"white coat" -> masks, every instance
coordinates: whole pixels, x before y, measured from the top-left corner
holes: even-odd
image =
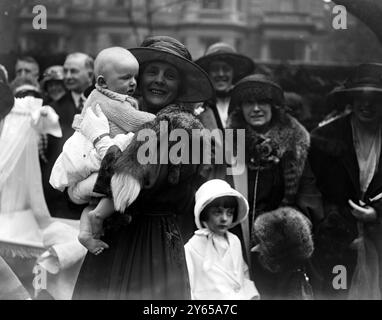
[[[185,246],[186,259],[190,282],[191,290],[191,296],[193,300],[240,300],[259,299],[259,294],[253,282],[249,278],[248,268],[243,258],[241,244],[239,238],[233,234],[227,231],[228,247],[222,257],[215,248],[218,243],[216,234],[207,229],[201,229],[196,231],[193,237],[189,240]]]

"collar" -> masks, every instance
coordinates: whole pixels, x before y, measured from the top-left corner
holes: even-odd
[[[129,96],[118,93],[105,88],[103,88],[97,84],[95,86],[97,90],[98,91],[106,96],[111,99],[123,102],[127,100],[128,100]]]
[[[230,253],[229,249],[230,245],[228,234],[224,236],[220,236],[213,232],[207,228],[203,228],[195,231],[195,235],[207,238],[207,240],[203,264],[203,268],[206,272],[209,271],[216,262],[216,258],[222,259],[227,253]]]
[[[81,99],[83,100],[83,104],[86,99],[86,98],[83,93],[80,94],[76,92],[72,91],[71,90],[71,95],[73,99],[74,103],[76,107],[77,108],[78,108],[80,100]]]
[[[195,235],[207,237],[205,238],[210,239],[215,243],[220,243],[226,242],[229,246],[229,238],[227,233],[223,236],[221,236],[215,233],[209,229],[207,228],[203,228],[196,231],[195,230]]]
[[[216,98],[226,98],[231,96],[232,92],[234,86],[231,86],[228,90],[224,91],[215,91],[216,93]]]

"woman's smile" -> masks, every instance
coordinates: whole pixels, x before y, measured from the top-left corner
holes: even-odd
[[[272,118],[272,108],[269,103],[265,103],[253,101],[246,101],[242,103],[243,116],[246,122],[253,127],[256,128],[267,126],[270,122]]]
[[[180,75],[176,68],[166,62],[155,61],[148,64],[144,69],[142,73],[141,84],[142,94],[145,106],[150,110],[155,113],[165,106],[174,102],[177,96],[180,82]]]
[[[151,88],[150,91],[152,94],[157,95],[163,95],[167,94],[167,91],[160,89]]]

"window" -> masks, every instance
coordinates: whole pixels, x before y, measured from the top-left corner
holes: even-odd
[[[222,9],[222,0],[202,0],[202,8],[205,9]]]
[[[305,42],[298,40],[291,40],[277,39],[270,41],[270,58],[273,60],[279,60],[283,61],[288,60],[303,60],[304,54]]]
[[[110,42],[112,46],[121,46],[124,40],[122,34],[118,33],[110,33],[109,36]]]
[[[242,10],[243,12],[243,3],[242,1],[244,0],[237,0],[236,4],[237,6],[237,11],[241,12]]]
[[[280,11],[283,12],[297,12],[298,10],[298,1],[296,0],[284,0],[280,1]]]
[[[92,8],[94,5],[94,0],[73,0],[72,4],[74,8],[88,9]]]
[[[55,34],[49,34],[31,33],[27,35],[27,51],[34,52],[37,56],[37,54],[41,54],[45,52],[57,52],[57,51],[59,47],[58,43],[59,39],[59,35]]]
[[[115,7],[120,8],[126,7],[126,1],[124,0],[115,0]]]
[[[218,42],[221,42],[221,39],[218,37],[201,37],[200,40],[201,45],[205,48],[205,50],[211,45]]]
[[[242,52],[243,50],[242,45],[243,47],[243,43],[242,39],[237,38],[236,40],[235,38],[235,47],[237,51],[238,52]]]

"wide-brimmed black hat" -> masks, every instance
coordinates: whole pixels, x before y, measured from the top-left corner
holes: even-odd
[[[177,98],[178,101],[183,102],[192,102],[190,103],[205,101],[214,97],[214,91],[213,86],[206,72],[193,62],[191,55],[185,46],[175,39],[167,36],[151,36],[144,40],[140,47],[129,49],[129,50],[136,58],[141,66],[146,63],[156,61],[161,61],[169,63],[179,70],[182,75],[182,89]]]
[[[11,90],[8,85],[2,82],[0,82],[0,120],[1,120],[9,113],[12,108],[14,104],[14,97]]]
[[[208,73],[210,64],[214,61],[222,60],[228,63],[233,69],[233,83],[235,83],[244,77],[254,72],[255,68],[255,64],[252,59],[244,55],[240,54],[236,52],[235,48],[228,44],[223,42],[219,42],[212,45],[208,47],[203,57],[196,60],[195,63],[202,67]]]
[[[344,84],[334,89],[328,94],[327,99],[327,103],[330,105],[339,107],[347,104],[352,102],[355,96],[360,95],[377,95],[382,97],[382,63],[366,63],[360,65],[356,67],[353,73],[344,83]]]
[[[230,107],[229,106],[230,113],[236,107],[241,105],[241,102],[250,96],[250,97],[260,101],[266,100],[271,101],[277,106],[283,107],[285,103],[284,98],[284,93],[282,88],[275,82],[265,75],[261,74],[253,74],[255,75],[250,75],[240,80],[234,87],[231,94]]]

